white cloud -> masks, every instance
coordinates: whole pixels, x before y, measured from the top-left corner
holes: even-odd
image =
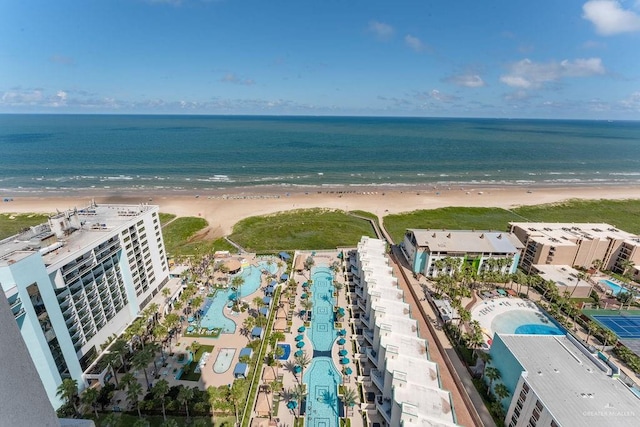
[[[221,82],[234,84],[250,86],[255,84],[255,80],[242,78],[238,76],[234,73],[228,73],[220,79]]]
[[[32,105],[36,105],[40,103],[44,98],[43,91],[39,89],[32,89],[24,90],[17,88],[4,92],[1,99],[1,104],[11,106]]]
[[[452,102],[460,99],[459,97],[439,91],[438,89],[432,89],[431,91],[425,92],[419,92],[414,95],[418,100],[434,100],[446,103]]]
[[[640,112],[640,91],[635,91],[637,92],[632,93],[629,97],[621,101],[620,100],[620,104],[623,109],[632,111],[636,112]]]
[[[391,38],[394,34],[394,30],[392,26],[388,24],[377,21],[370,21],[368,27],[369,31],[376,35],[376,37],[382,40],[387,40]]]
[[[583,6],[583,18],[593,23],[598,33],[604,35],[613,35],[621,33],[640,31],[640,15],[633,11],[624,9],[618,0],[589,0]]]
[[[425,47],[422,41],[417,37],[407,34],[404,39],[406,45],[412,49],[417,52],[421,52],[424,48]]]
[[[560,62],[537,63],[528,59],[524,59],[509,66],[509,73],[500,77],[501,82],[511,87],[523,89],[533,89],[542,87],[548,83],[555,82],[563,78],[572,77],[584,77],[605,74],[606,71],[600,58],[590,58],[586,59],[564,60]]]
[[[582,44],[582,48],[587,49],[605,49],[607,46],[607,44],[603,42],[598,41],[588,40]]]
[[[482,87],[486,86],[486,84],[479,74],[463,74],[461,75],[456,75],[445,79],[445,81],[452,83],[458,86],[473,88]]]

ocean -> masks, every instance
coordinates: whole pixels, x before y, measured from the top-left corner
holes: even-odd
[[[606,121],[338,117],[183,116],[120,115],[0,115],[0,189],[2,195],[44,192],[62,192],[82,189],[180,191],[262,187],[284,188],[307,187],[369,187],[497,185],[503,186],[586,185],[630,185],[640,183],[640,122]]]

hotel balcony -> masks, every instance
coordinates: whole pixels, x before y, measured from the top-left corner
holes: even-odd
[[[390,398],[384,398],[381,394],[376,397],[376,408],[378,411],[389,425],[391,424],[391,415],[392,403]]]
[[[363,331],[363,335],[368,342],[372,345],[373,345],[374,341],[374,333],[369,329],[364,329]]]
[[[355,289],[355,293],[360,299],[364,299],[365,298],[363,292],[362,287],[360,286],[356,286]]]
[[[16,312],[14,314],[14,318],[17,320],[23,317],[26,313],[23,307],[19,307],[21,308]]]
[[[370,319],[368,315],[363,315],[359,317],[362,323],[366,328],[370,328]]]
[[[384,391],[384,372],[381,371],[377,369],[371,369],[370,372],[370,377],[373,383],[378,387],[381,392]]]
[[[366,347],[366,354],[369,360],[377,367],[379,367],[378,362],[378,355],[376,351],[371,347]]]
[[[366,312],[366,300],[363,298],[359,298],[357,302],[357,306],[363,311]]]

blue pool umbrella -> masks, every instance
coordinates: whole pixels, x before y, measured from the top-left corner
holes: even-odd
[[[346,356],[348,353],[348,351],[344,349],[343,349],[338,352],[339,356]]]
[[[302,326],[298,328],[298,332],[302,333],[303,332],[306,330],[305,326]]]
[[[296,374],[301,372],[302,371],[302,367],[298,365],[296,365],[293,370]]]
[[[287,404],[287,408],[290,409],[295,409],[297,406],[297,402],[295,401],[289,401]]]
[[[343,315],[345,314],[345,309],[341,307],[340,306],[337,310],[337,312]]]
[[[346,335],[346,330],[344,329],[340,329],[342,330],[338,331],[338,334],[342,336]]]
[[[195,329],[194,328],[193,326],[189,326],[188,328],[187,326],[187,332],[191,332]]]
[[[305,344],[304,341],[298,341],[296,345],[297,348],[301,348],[304,347]]]
[[[304,355],[304,351],[303,350],[299,350],[294,353],[294,356],[298,357],[302,357]]]
[[[308,297],[309,296],[305,293],[304,292],[301,296],[302,299],[307,299]]]
[[[339,338],[341,339],[338,339],[337,343],[340,345],[344,345],[346,342],[347,341],[343,338]]]
[[[306,287],[304,288],[308,287],[308,282],[304,282],[302,285],[302,287]]]
[[[298,335],[295,337],[295,341],[302,341],[304,338],[304,336],[302,335]]]
[[[348,367],[344,370],[344,374],[347,375],[351,375],[353,371],[352,370],[350,367]]]
[[[340,364],[341,364],[345,365],[349,363],[350,361],[349,359],[345,357],[345,358],[340,359]]]
[[[188,317],[188,322],[193,322],[194,321],[194,317]]]

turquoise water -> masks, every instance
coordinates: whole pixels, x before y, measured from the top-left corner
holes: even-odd
[[[330,358],[326,357],[316,357],[313,361],[305,373],[303,380],[308,386],[308,391],[306,411],[306,426],[321,427],[327,427],[338,426],[338,422],[340,402],[337,394],[338,386],[341,381],[341,375]]]
[[[255,186],[295,186],[466,183],[507,183],[512,185],[578,183],[632,184],[640,182],[640,122],[601,121],[465,119],[338,117],[305,117],[78,115],[17,115],[0,115],[0,189],[12,190],[5,195],[80,188],[141,189],[210,189]],[[339,152],[347,152],[349,156],[335,156]]]
[[[566,332],[551,319],[541,312],[536,312],[525,310],[512,310],[499,315],[494,318],[491,324],[492,331],[497,333],[512,334],[558,335],[565,335]]]
[[[208,306],[200,320],[201,327],[206,328],[220,328],[222,333],[234,333],[236,329],[236,323],[224,315],[224,309],[230,301],[236,297],[236,292],[231,289],[225,290],[218,290],[213,298],[208,298],[205,308]],[[269,264],[263,261],[256,266],[250,266],[243,269],[240,275],[245,281],[240,290],[240,298],[244,298],[256,292],[259,288],[261,284],[261,270],[267,270],[272,274],[276,272],[278,267],[276,263]]]
[[[313,306],[311,327],[306,330],[312,342],[314,352],[316,355],[304,376],[303,381],[307,384],[308,390],[306,414],[306,425],[316,427],[337,427],[339,414],[339,400],[337,396],[337,388],[341,381],[341,375],[330,356],[330,352],[337,336],[334,326],[334,318],[333,311],[335,304],[333,296],[333,273],[329,267],[314,267],[311,277],[313,281],[311,289]],[[317,352],[324,352],[319,356]]]
[[[236,350],[235,348],[222,348],[219,353],[214,363],[213,367],[213,371],[218,374],[226,372],[230,367],[234,357]]]
[[[614,297],[615,296],[616,296],[622,291],[626,291],[626,288],[611,281],[606,279],[600,280],[600,284],[601,283],[608,287],[612,289]]]
[[[334,319],[333,310],[335,302],[333,295],[334,288],[332,282],[333,274],[330,268],[326,267],[318,267],[313,270],[312,277],[313,282],[312,287],[312,300],[313,304],[311,329],[307,329],[315,351],[327,351],[331,350],[333,343],[336,338],[336,332],[334,328]]]

